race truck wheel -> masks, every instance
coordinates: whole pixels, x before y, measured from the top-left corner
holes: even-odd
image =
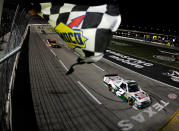
[[[134,100],[130,97],[128,100],[128,104],[131,106],[135,105],[134,104]]]
[[[108,88],[109,86],[109,91],[112,91],[112,87],[109,83]]]

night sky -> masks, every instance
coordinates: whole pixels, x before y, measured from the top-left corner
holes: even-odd
[[[120,28],[126,28],[130,29],[147,31],[151,32],[155,32],[171,34],[179,34],[177,27],[179,28],[179,21],[178,16],[179,18],[178,10],[178,6],[177,8],[178,3],[176,1],[171,3],[166,1],[161,2],[157,1],[148,1],[142,0],[144,1],[132,2],[130,1],[122,2],[120,6],[120,0],[119,3],[121,11],[122,19],[122,25],[124,25],[124,26]],[[128,27],[125,26],[127,25]]]
[[[121,14],[123,15],[123,19],[125,23],[138,24],[172,24],[174,25],[178,23],[177,21],[178,13],[177,9],[178,11],[177,3],[157,2],[148,1],[145,1],[141,2],[128,2],[131,4],[127,4],[127,2],[123,2],[121,6]]]
[[[179,24],[178,16],[179,18],[178,9],[178,2],[175,0],[174,2],[170,0],[171,1],[147,0],[119,0],[71,0],[55,0],[58,2],[69,3],[82,4],[93,5],[97,5],[107,3],[114,3],[119,5],[121,13],[122,19],[121,28],[131,29],[136,30],[146,29],[146,31],[154,32],[157,30],[158,32],[165,33],[165,32],[179,34],[179,32],[177,28]],[[47,1],[51,1],[49,0],[28,0],[30,1],[26,1],[27,5],[31,3],[31,2],[36,3]],[[15,0],[5,0],[5,2],[12,3],[17,3],[17,1]],[[21,0],[21,3],[25,3],[23,2],[25,1]]]

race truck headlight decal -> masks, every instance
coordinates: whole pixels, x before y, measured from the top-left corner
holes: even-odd
[[[104,53],[109,43],[112,38],[112,32],[115,32],[118,28],[121,22],[121,16],[119,10],[119,6],[117,5],[103,5],[95,6],[79,5],[71,4],[63,3],[65,4],[59,3],[53,3],[47,2],[49,3],[40,3],[41,7],[41,13],[38,14],[41,16],[48,21],[48,22],[55,30],[66,43],[69,47],[73,48],[80,56],[76,63],[72,65],[70,69],[69,74],[73,72],[73,66],[80,64],[97,62],[98,61],[103,57],[103,53]]]

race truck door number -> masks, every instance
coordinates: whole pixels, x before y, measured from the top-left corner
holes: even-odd
[[[124,92],[122,89],[119,89],[116,93],[117,96],[120,96],[125,93]]]

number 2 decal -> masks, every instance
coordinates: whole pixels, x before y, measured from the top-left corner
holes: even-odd
[[[124,92],[122,89],[119,89],[116,93],[117,96],[120,96],[125,93]]]

